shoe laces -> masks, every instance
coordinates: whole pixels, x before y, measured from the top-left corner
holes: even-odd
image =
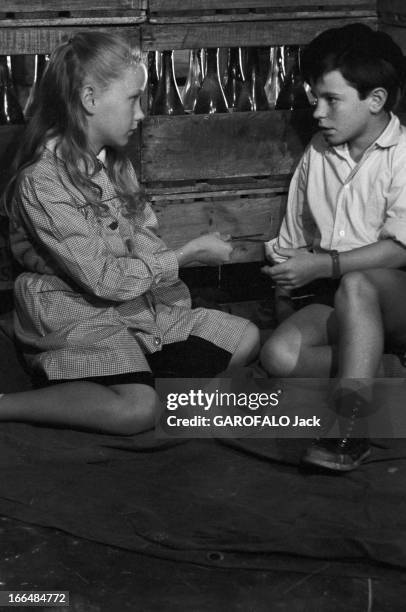
[[[359,405],[355,404],[352,408],[352,412],[349,421],[345,437],[342,438],[339,443],[339,446],[344,449],[348,444],[349,442],[354,429],[356,419],[358,418],[359,410]]]

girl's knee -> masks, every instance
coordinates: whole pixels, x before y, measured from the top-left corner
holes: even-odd
[[[260,348],[260,333],[258,327],[250,321],[245,331],[244,340],[245,344],[250,351],[250,352],[255,354],[255,357],[258,353]]]
[[[125,391],[119,391],[112,417],[112,426],[115,434],[122,435],[130,435],[137,434],[152,428],[156,423],[160,413],[160,403],[159,398],[156,392],[153,388],[146,385],[137,385],[137,390]]]
[[[260,349],[260,337],[259,328],[251,322],[249,322],[230,361],[230,365],[238,365],[245,366],[257,357]]]

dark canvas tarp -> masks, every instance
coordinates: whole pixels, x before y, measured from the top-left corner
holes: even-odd
[[[298,461],[306,440],[273,440],[265,439],[223,440],[157,441],[152,433],[126,438],[83,433],[11,423],[0,425],[0,514],[45,526],[55,527],[78,536],[156,556],[204,564],[218,563],[230,567],[269,567],[275,554],[292,555],[321,560],[370,560],[405,568],[406,564],[406,440],[387,440],[374,448],[371,460],[355,472],[342,476],[305,472],[298,469]]]

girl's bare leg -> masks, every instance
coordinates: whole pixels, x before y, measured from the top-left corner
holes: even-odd
[[[159,409],[159,402],[158,397],[154,389],[146,385],[140,384],[119,385],[107,387],[91,382],[83,382],[64,383],[43,389],[3,395],[0,399],[0,421],[21,421],[62,426],[105,433],[123,435],[131,435],[152,428]]]
[[[246,366],[256,358],[259,352],[260,344],[260,336],[258,328],[253,323],[249,323],[247,326],[238,346],[230,360],[229,367],[233,368],[236,367]]]

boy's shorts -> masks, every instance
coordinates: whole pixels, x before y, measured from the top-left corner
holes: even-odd
[[[340,279],[322,279],[313,282],[293,292],[292,295],[293,301],[296,309],[302,308],[308,305],[315,304],[322,304],[327,306],[334,307],[334,297],[340,283]]]
[[[231,357],[231,353],[200,337],[191,335],[187,340],[164,345],[161,351],[146,355],[151,371],[132,372],[107,376],[97,376],[84,378],[47,380],[44,375],[34,375],[32,381],[34,387],[38,388],[68,382],[92,382],[107,386],[126,384],[143,384],[153,387],[155,378],[212,378],[227,368]]]

